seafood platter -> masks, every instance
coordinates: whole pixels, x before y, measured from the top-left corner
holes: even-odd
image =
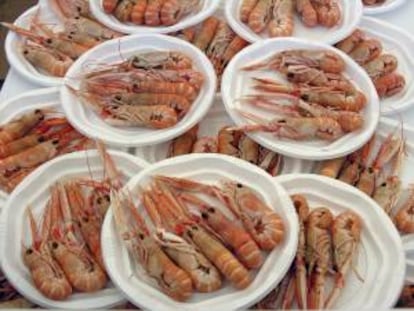
[[[414,102],[414,64],[410,53],[414,48],[413,35],[372,15],[403,7],[403,0],[79,0],[39,0],[38,4],[21,15],[14,23],[0,20],[0,25],[9,31],[5,43],[8,61],[17,74],[38,87],[0,102],[0,307],[71,309],[125,308],[149,310],[332,309],[392,308],[396,306],[414,306],[414,178],[414,128],[410,122],[403,122],[401,114],[412,111]]]
[[[280,0],[276,1],[268,0],[245,0],[241,1],[235,0],[226,1],[225,11],[227,19],[234,30],[247,41],[252,42],[268,38],[283,37],[291,37],[304,38],[315,41],[330,44],[334,43],[350,34],[357,25],[362,16],[363,6],[360,0],[339,1],[335,0],[330,1],[288,0]]]
[[[220,4],[220,1],[214,0],[169,0],[161,1],[157,0],[153,1],[142,0],[134,1],[100,0],[91,0],[89,3],[92,14],[103,24],[122,33],[162,33],[166,34],[194,26],[213,14]]]

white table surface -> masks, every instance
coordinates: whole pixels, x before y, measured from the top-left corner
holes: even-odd
[[[404,29],[414,36],[414,0],[406,0],[405,4],[396,10],[383,14],[371,16],[391,23]],[[42,88],[43,87],[30,82],[19,76],[18,73],[11,69],[8,74],[3,85],[3,87],[0,93],[0,103],[25,91]],[[402,117],[405,123],[414,126],[414,108],[403,113]]]

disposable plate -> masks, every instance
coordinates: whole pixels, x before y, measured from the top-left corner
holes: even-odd
[[[144,309],[170,310],[205,310],[220,309],[234,310],[247,308],[265,296],[281,279],[287,271],[293,258],[297,245],[298,225],[296,213],[290,200],[282,187],[267,174],[251,164],[228,156],[208,154],[198,155],[194,154],[174,158],[162,161],[143,171],[130,180],[126,187],[130,193],[135,194],[139,186],[145,186],[152,175],[157,174],[190,178],[204,182],[215,183],[224,178],[228,178],[239,181],[255,189],[269,205],[277,211],[284,221],[286,233],[284,242],[268,254],[264,264],[255,276],[253,283],[244,290],[236,290],[226,282],[223,288],[218,291],[208,294],[194,293],[190,300],[184,303],[176,302],[164,294],[158,289],[146,283],[140,271],[127,253],[125,246],[121,240],[116,229],[112,212],[108,213],[104,223],[102,236],[104,260],[112,280],[122,291],[131,302]],[[139,203],[138,207],[141,211],[142,207]]]
[[[323,141],[318,139],[297,141],[280,138],[273,134],[259,132],[248,134],[257,142],[274,151],[292,157],[310,160],[319,160],[338,157],[348,154],[363,145],[372,135],[376,127],[379,117],[379,103],[378,96],[372,82],[364,70],[345,54],[327,45],[294,38],[282,38],[258,42],[246,48],[234,57],[226,69],[222,81],[222,94],[225,107],[233,121],[238,125],[246,124],[250,122],[236,110],[243,108],[243,111],[251,112],[269,120],[270,116],[281,117],[276,114],[270,114],[261,109],[256,108],[246,104],[242,104],[238,99],[247,94],[253,94],[251,77],[257,77],[277,79],[282,77],[274,72],[264,71],[257,71],[249,72],[240,70],[245,66],[268,58],[278,52],[294,49],[300,49],[315,50],[322,49],[335,52],[345,61],[346,65],[345,75],[352,80],[355,85],[367,96],[367,104],[362,113],[364,118],[364,125],[360,130],[350,133],[333,142]]]
[[[34,287],[31,276],[22,259],[23,244],[28,245],[31,240],[26,210],[30,205],[36,219],[39,219],[49,197],[49,187],[54,183],[62,178],[79,177],[90,177],[90,173],[96,177],[102,178],[104,172],[101,160],[96,150],[87,150],[58,157],[39,168],[21,183],[10,196],[2,212],[0,222],[0,240],[1,254],[6,254],[2,259],[2,269],[10,282],[21,294],[36,304],[45,308],[82,309],[89,309],[110,308],[124,301],[124,297],[110,282],[105,289],[90,294],[76,293],[70,296],[68,300],[62,301],[54,301],[46,298]],[[146,162],[134,156],[118,151],[110,151],[118,169],[129,179],[147,166]]]
[[[99,139],[109,144],[127,147],[132,147],[148,145],[159,143],[175,138],[196,124],[207,112],[213,102],[216,86],[216,78],[214,70],[210,62],[202,52],[192,45],[182,40],[164,35],[151,34],[149,35],[136,35],[108,41],[87,52],[78,59],[68,71],[65,78],[65,85],[61,90],[61,98],[64,111],[72,125],[87,136]],[[134,54],[146,51],[178,51],[184,53],[192,58],[194,67],[204,75],[205,81],[197,98],[193,103],[190,110],[184,118],[173,127],[159,130],[148,129],[141,127],[132,127],[124,128],[111,126],[103,121],[97,114],[83,104],[81,100],[68,86],[78,90],[80,85],[80,77],[88,70],[92,70],[93,65],[102,68],[101,64],[108,64],[123,61]]]
[[[405,0],[385,0],[385,2],[381,4],[377,5],[369,6],[364,5],[363,9],[363,13],[366,15],[373,15],[385,13],[399,8],[401,6],[407,1]]]
[[[403,75],[406,80],[405,90],[388,98],[380,99],[381,115],[393,115],[409,109],[414,105],[414,84],[413,86],[414,59],[411,52],[414,48],[414,37],[405,30],[383,21],[377,18],[367,17],[363,17],[358,27],[364,31],[367,35],[367,37],[377,39],[383,44],[383,53],[389,53],[397,57],[398,61],[398,65],[397,72]]]
[[[332,28],[328,28],[320,26],[310,28],[305,26],[301,21],[296,12],[295,11],[294,24],[294,30],[293,37],[311,40],[328,44],[332,44],[346,37],[354,30],[362,16],[362,2],[359,0],[349,0],[345,1],[338,1],[341,7],[342,17],[338,25]],[[228,21],[233,29],[242,37],[247,41],[254,42],[269,38],[268,34],[256,34],[245,24],[241,22],[239,13],[241,5],[243,1],[235,0],[227,0],[226,3],[225,11]]]
[[[11,31],[9,31],[5,41],[5,50],[8,61],[11,67],[17,71],[20,75],[34,84],[46,87],[49,86],[58,86],[63,82],[63,78],[54,77],[41,72],[35,68],[24,58],[23,54],[22,43],[24,42],[25,38]],[[46,10],[43,9],[43,4],[41,3],[33,7],[24,12],[20,17],[16,19],[15,24],[20,27],[28,29],[31,22],[40,7],[42,8],[41,21],[47,24],[51,24],[55,25],[60,23],[59,21],[50,9]]]
[[[287,191],[290,195],[299,193],[305,196],[308,200],[310,207],[327,207],[336,215],[349,209],[360,215],[363,222],[359,252],[353,263],[354,271],[358,271],[364,282],[359,281],[355,272],[350,272],[345,280],[345,286],[336,304],[333,308],[354,310],[359,309],[387,309],[393,307],[399,296],[404,282],[405,266],[404,250],[399,235],[389,217],[377,206],[375,202],[359,191],[352,187],[341,182],[322,176],[303,174],[293,174],[280,176],[275,178]]]
[[[199,124],[198,138],[205,136],[216,136],[219,130],[225,126],[232,125],[234,124],[228,115],[225,110],[220,96],[218,94],[213,105],[204,119]],[[167,158],[168,153],[171,142],[172,141],[164,143],[135,149],[135,154],[151,163],[155,163]],[[293,173],[297,173],[301,172],[307,168],[310,162],[287,157],[283,157],[282,166],[280,170],[280,174]]]
[[[108,14],[104,12],[102,4],[103,0],[89,0],[91,10],[96,19],[111,29],[124,33],[135,34],[139,33],[143,34],[154,33],[164,34],[177,31],[196,25],[212,15],[219,5],[219,0],[205,0],[201,1],[202,5],[199,11],[185,17],[176,24],[171,26],[160,26],[154,27],[142,25],[136,25],[132,23],[122,23],[111,14]]]

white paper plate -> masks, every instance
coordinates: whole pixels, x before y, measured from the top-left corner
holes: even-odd
[[[228,156],[208,154],[199,155],[193,154],[166,160],[158,163],[143,171],[132,179],[126,186],[133,194],[139,184],[143,186],[148,182],[151,175],[160,174],[190,178],[211,183],[226,178],[238,180],[255,189],[281,216],[286,226],[286,237],[283,243],[268,254],[264,264],[249,287],[243,290],[236,290],[226,282],[221,290],[208,294],[194,293],[192,298],[185,303],[176,302],[164,294],[160,290],[149,285],[136,276],[136,269],[131,270],[131,263],[125,247],[119,237],[115,227],[111,210],[105,219],[102,234],[104,260],[112,280],[134,304],[145,309],[164,310],[233,310],[247,308],[265,296],[282,278],[287,271],[294,257],[297,245],[298,227],[297,217],[292,204],[284,189],[267,174],[255,166],[243,161]]]
[[[122,23],[111,14],[106,14],[103,9],[102,4],[102,0],[90,0],[89,2],[92,13],[98,21],[112,29],[119,32],[133,34],[141,33],[142,34],[155,33],[164,34],[177,31],[196,25],[212,15],[219,5],[219,1],[215,0],[204,0],[201,9],[197,13],[189,15],[174,25],[170,26],[162,26],[154,27],[142,25],[135,25],[132,23]]]
[[[363,10],[363,14],[368,15],[374,15],[388,12],[396,9],[403,5],[406,1],[407,0],[386,0],[385,3],[378,5],[372,6],[368,6],[364,5]]]
[[[411,52],[414,50],[414,38],[410,33],[405,30],[376,18],[367,17],[363,17],[358,27],[364,31],[368,37],[377,39],[383,44],[383,53],[389,53],[397,57],[399,63],[397,71],[405,77],[406,81],[405,90],[389,98],[380,99],[381,115],[389,115],[399,113],[402,111],[409,109],[414,105],[414,86],[413,82],[414,76],[414,59]]]
[[[290,194],[301,193],[307,198],[311,207],[328,207],[335,215],[346,210],[351,210],[359,214],[363,222],[363,228],[361,236],[361,245],[359,249],[359,255],[355,267],[365,282],[360,282],[352,271],[347,277],[345,287],[334,308],[339,309],[359,310],[364,309],[385,309],[392,308],[400,295],[404,280],[405,268],[404,250],[399,235],[389,217],[377,206],[375,202],[359,191],[352,187],[341,182],[322,176],[302,174],[282,175],[275,178]]]
[[[281,38],[258,42],[246,48],[234,57],[224,72],[222,80],[222,94],[225,107],[230,116],[237,125],[242,125],[250,122],[234,109],[242,107],[244,110],[259,114],[266,119],[270,119],[270,114],[246,104],[242,106],[240,101],[234,101],[246,94],[251,94],[255,91],[251,87],[251,77],[280,77],[276,73],[253,71],[255,72],[244,72],[239,69],[245,66],[265,59],[278,52],[290,49],[325,49],[335,52],[343,58],[346,64],[345,74],[362,90],[367,97],[367,105],[363,113],[365,121],[363,129],[348,134],[333,142],[329,142],[320,140],[296,141],[278,138],[274,135],[266,133],[248,133],[254,140],[273,151],[292,157],[310,160],[319,160],[339,157],[348,154],[362,146],[372,135],[376,127],[379,117],[379,101],[377,93],[372,82],[365,71],[348,56],[340,51],[327,45],[294,38]],[[272,117],[277,115],[272,113]]]
[[[228,115],[225,110],[220,96],[217,94],[214,104],[204,119],[199,124],[198,137],[200,138],[204,136],[216,136],[219,130],[225,126],[234,124]],[[138,148],[135,149],[135,154],[140,157],[151,163],[155,163],[167,158],[167,156],[171,142],[167,142],[161,144]],[[307,168],[307,161],[304,161],[288,157],[284,157],[282,161],[282,166],[280,174],[295,173],[303,172],[303,170]]]
[[[311,28],[305,26],[295,11],[294,24],[294,30],[293,37],[305,39],[328,44],[333,44],[341,40],[349,35],[354,30],[362,16],[362,4],[361,0],[347,0],[338,2],[341,6],[342,16],[340,23],[336,26],[332,28],[329,28],[318,26]],[[242,1],[238,0],[227,0],[226,3],[225,12],[228,22],[236,33],[249,42],[254,42],[269,38],[268,34],[256,34],[245,24],[241,22],[239,13]]]
[[[414,234],[409,234],[402,237],[403,248],[404,248],[406,259],[406,270],[405,281],[411,284],[414,284]]]
[[[23,77],[36,85],[45,86],[57,86],[64,82],[62,78],[55,77],[42,73],[35,68],[27,61],[23,55],[21,46],[25,39],[25,38],[11,31],[9,31],[5,41],[5,50],[8,61],[11,67]],[[40,6],[36,5],[23,13],[15,22],[18,27],[28,28],[31,21]],[[51,10],[44,10],[42,5],[42,11],[41,19],[44,23],[53,25],[60,24]]]
[[[191,44],[179,39],[163,35],[149,34],[151,35],[134,35],[108,41],[90,50],[80,57],[68,71],[65,78],[65,85],[69,85],[78,90],[80,84],[79,77],[85,73],[85,65],[90,71],[92,65],[122,61],[138,52],[151,50],[160,51],[178,51],[184,53],[192,58],[195,68],[204,74],[205,81],[196,100],[194,101],[190,110],[187,114],[176,126],[166,129],[156,130],[137,127],[123,128],[110,126],[106,123],[94,112],[83,104],[77,96],[66,86],[61,87],[61,98],[63,107],[68,119],[74,127],[86,136],[99,139],[109,144],[127,147],[134,147],[159,143],[173,139],[192,127],[205,115],[213,102],[216,86],[216,75],[210,62],[200,50]]]
[[[21,183],[10,196],[0,218],[0,238],[1,254],[7,254],[2,259],[2,269],[10,282],[21,294],[36,304],[46,308],[81,309],[88,309],[109,308],[119,304],[124,301],[124,297],[111,283],[104,289],[92,294],[78,293],[71,295],[67,301],[55,301],[45,298],[33,285],[29,271],[25,266],[22,259],[22,246],[21,241],[30,242],[30,233],[25,211],[30,205],[33,209],[34,214],[37,218],[43,211],[50,196],[49,187],[59,179],[71,177],[89,177],[89,171],[95,176],[101,178],[103,173],[103,167],[98,152],[94,150],[73,153],[56,158],[39,168]],[[148,165],[145,161],[131,155],[117,151],[109,151],[117,166],[128,179],[138,173]]]

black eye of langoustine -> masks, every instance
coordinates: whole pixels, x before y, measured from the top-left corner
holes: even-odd
[[[201,214],[202,218],[204,219],[208,219],[208,214],[204,212],[202,213]]]
[[[237,186],[237,188],[242,188],[244,186],[240,183],[238,183]]]
[[[52,243],[52,248],[55,249],[59,248],[58,247],[58,244],[55,242]]]
[[[142,241],[144,239],[144,235],[143,234],[139,234],[139,237]]]
[[[208,212],[213,213],[215,213],[215,209],[213,207],[209,207],[211,208],[208,208]]]
[[[28,249],[26,252],[27,255],[29,255],[33,253],[33,250],[32,249]]]

